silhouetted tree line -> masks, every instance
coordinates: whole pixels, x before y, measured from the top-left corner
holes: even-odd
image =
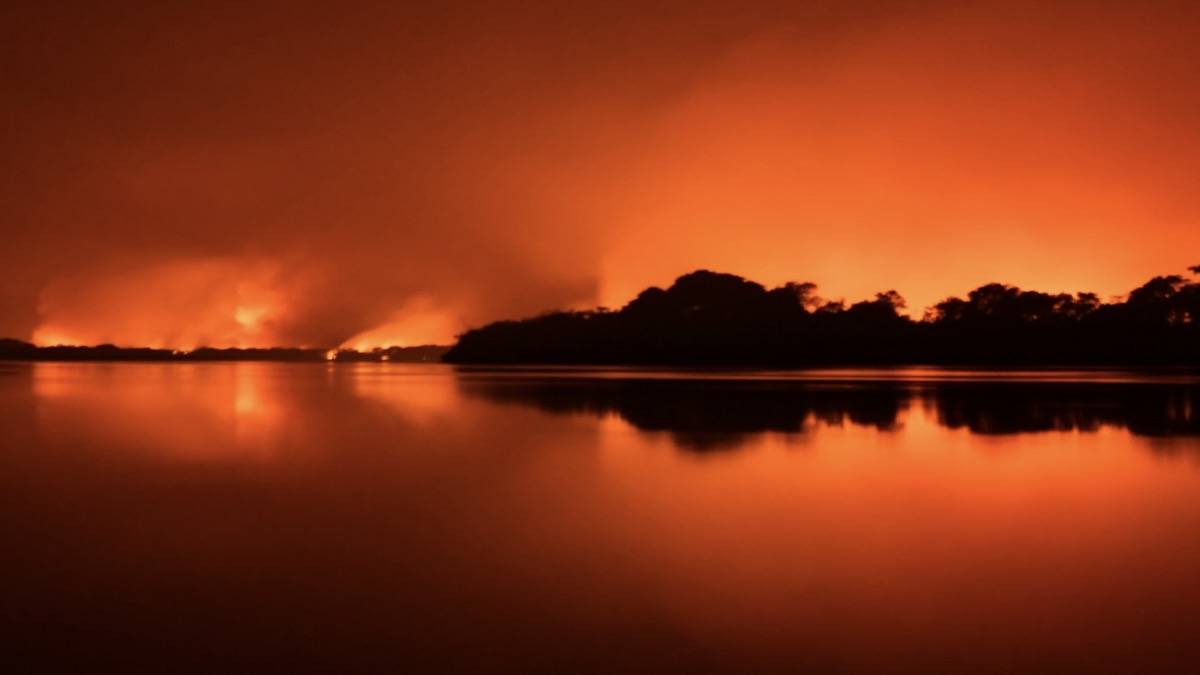
[[[0,339],[0,360],[81,361],[172,361],[193,362],[218,361],[281,361],[288,362],[351,361],[439,362],[449,347],[434,345],[380,348],[369,351],[316,349],[308,348],[217,348],[205,347],[184,351],[151,348],[121,347],[109,344],[93,346],[53,346],[39,347],[23,341],[11,339]]]
[[[1108,426],[1146,437],[1200,437],[1200,387],[1193,384],[1129,383],[1111,385],[1092,383],[1001,383],[949,382],[917,384],[875,382],[870,384],[771,382],[746,380],[627,379],[469,375],[456,380],[462,393],[495,402],[528,405],[552,414],[617,415],[641,431],[669,433],[679,448],[699,452],[739,448],[757,433],[804,434],[815,425],[868,427],[886,433],[900,428],[900,414],[916,404],[933,410],[939,425],[983,435],[1076,431],[1090,434]],[[1151,446],[1162,453],[1178,450],[1179,445]]]
[[[343,349],[332,352],[332,360],[339,361],[368,361],[413,362],[428,362],[439,363],[450,347],[439,345],[420,345],[422,346],[377,348],[369,351],[361,351],[350,349]],[[325,358],[329,360],[330,352],[325,352]]]
[[[1167,364],[1200,365],[1200,285],[1177,275],[1155,277],[1120,300],[1104,303],[1095,293],[1049,294],[997,283],[980,286],[964,298],[950,297],[931,308],[917,321],[900,312],[906,306],[901,295],[891,290],[854,304],[820,299],[812,283],[790,283],[771,289],[737,276],[701,270],[680,277],[667,289],[649,288],[620,310],[562,311],[518,321],[503,321],[465,332],[444,359],[456,363],[624,364],[798,366],[828,364],[922,363],[943,364]],[[1200,265],[1190,270],[1200,275]]]

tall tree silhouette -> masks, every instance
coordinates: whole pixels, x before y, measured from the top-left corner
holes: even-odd
[[[1094,293],[1046,293],[993,282],[972,290],[965,298],[949,297],[927,310],[918,322],[903,314],[904,298],[894,290],[878,293],[873,299],[852,303],[821,300],[813,283],[795,281],[772,289],[735,275],[701,270],[681,276],[668,288],[649,287],[619,311],[555,312],[521,321],[503,321],[466,332],[445,356],[449,362],[508,363],[555,363],[802,366],[835,363],[921,363],[1040,364],[1059,363],[1200,365],[1200,285],[1177,275],[1158,276],[1130,292],[1125,300],[1105,303]]]

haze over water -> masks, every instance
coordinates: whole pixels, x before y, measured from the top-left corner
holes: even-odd
[[[99,671],[290,672],[1184,672],[1200,659],[1194,620],[1200,594],[1200,383],[1187,372],[851,370],[768,373],[544,369],[483,369],[391,364],[0,364],[0,572],[7,588],[1,616],[18,661]]]

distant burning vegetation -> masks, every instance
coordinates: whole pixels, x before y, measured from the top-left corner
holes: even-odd
[[[343,362],[438,362],[449,347],[432,345],[380,348],[368,351],[360,351],[349,349],[267,348],[201,348],[193,350],[179,350],[127,347],[111,345],[86,346],[62,345],[40,347],[20,340],[0,339],[0,360],[91,361],[154,361],[177,362],[232,361]]]

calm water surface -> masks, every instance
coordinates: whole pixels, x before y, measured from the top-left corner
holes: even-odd
[[[1176,373],[847,370],[792,374],[544,369],[496,370],[378,364],[0,364],[0,614],[10,672],[690,672],[1090,672],[1139,673],[1196,672],[1200,649],[1200,389],[1194,376]]]

